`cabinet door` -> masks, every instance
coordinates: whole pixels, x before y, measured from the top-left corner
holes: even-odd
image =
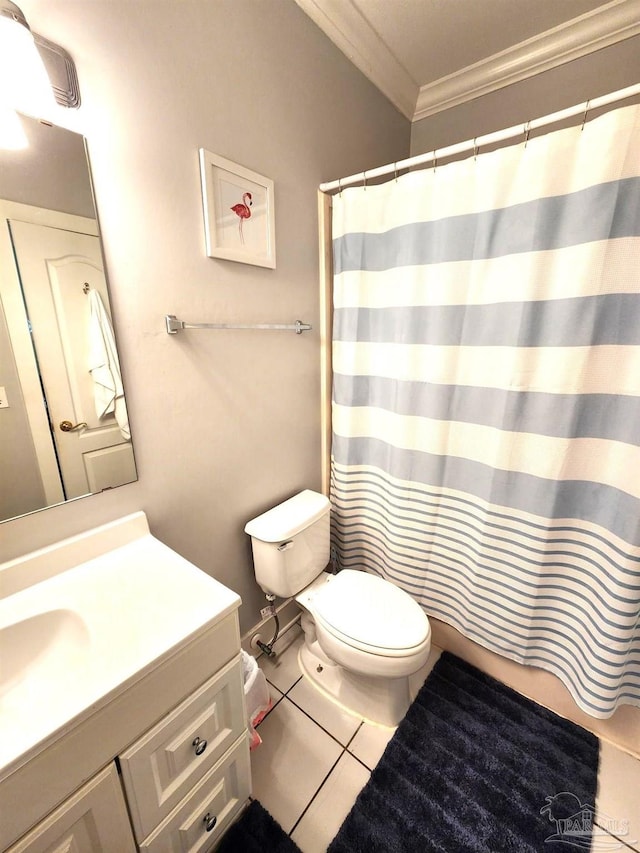
[[[86,784],[25,836],[9,849],[7,853],[76,853],[135,853],[135,846],[120,784],[115,766],[111,764]]]
[[[120,756],[122,773],[136,836],[141,841],[162,821],[214,765],[246,729],[243,695],[241,660],[239,656],[234,659]]]

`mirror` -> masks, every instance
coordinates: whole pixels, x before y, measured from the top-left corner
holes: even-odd
[[[0,150],[0,483],[0,522],[56,504],[137,480],[137,476],[115,340],[100,238],[84,139],[76,133],[20,116],[30,144],[24,151]]]

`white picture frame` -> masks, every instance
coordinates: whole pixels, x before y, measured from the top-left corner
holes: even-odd
[[[222,259],[270,268],[276,268],[274,185],[272,180],[218,155],[201,148],[199,152],[205,233],[206,251],[209,257]]]

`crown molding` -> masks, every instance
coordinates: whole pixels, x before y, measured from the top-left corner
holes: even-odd
[[[332,41],[342,52],[394,105],[408,120],[413,120],[419,87],[377,33],[350,0],[294,0],[297,4]]]
[[[615,0],[458,71],[420,87],[413,79],[351,0],[296,0],[297,4],[372,83],[411,121],[419,120],[521,81],[636,35],[640,34],[640,0]]]
[[[474,64],[420,88],[413,120],[416,121],[544,72],[640,33],[640,0],[614,0],[609,3]]]

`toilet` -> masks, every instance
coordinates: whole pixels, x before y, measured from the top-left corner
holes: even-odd
[[[313,684],[349,712],[380,725],[395,726],[404,716],[410,704],[409,676],[423,668],[429,655],[431,634],[428,618],[414,599],[399,587],[375,575],[359,570],[345,569],[336,574],[326,571],[330,555],[330,503],[327,497],[310,490],[305,490],[247,523],[244,530],[251,538],[256,580],[264,592],[282,598],[294,597],[302,610],[301,624],[306,638],[298,656],[302,671]]]

